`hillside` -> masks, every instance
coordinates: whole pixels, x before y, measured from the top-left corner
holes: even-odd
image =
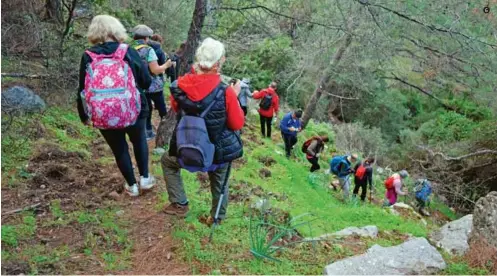
[[[122,182],[109,149],[96,132],[82,125],[72,109],[50,108],[42,115],[25,121],[25,125],[19,126],[26,130],[34,129],[37,138],[20,141],[9,135],[2,139],[2,167],[6,173],[2,174],[2,273],[13,274],[100,274],[104,273],[131,274],[189,274],[202,273],[219,274],[321,274],[324,266],[335,260],[362,253],[373,244],[388,245],[399,244],[410,236],[425,237],[428,233],[455,216],[448,208],[440,204],[434,204],[431,208],[433,215],[424,222],[415,216],[398,216],[380,207],[382,195],[380,176],[375,179],[376,190],[372,204],[344,203],[340,202],[340,194],[329,189],[330,176],[321,172],[310,175],[308,171],[309,165],[298,150],[304,138],[321,132],[334,136],[329,126],[312,124],[301,135],[295,151],[296,156],[288,160],[284,157],[281,139],[277,130],[271,139],[261,139],[253,116],[243,134],[246,155],[235,163],[230,181],[229,219],[216,229],[212,244],[206,241],[211,230],[202,223],[210,207],[210,193],[205,176],[183,172],[184,178],[192,209],[186,220],[171,219],[159,210],[168,202],[158,156],[151,153],[154,175],[159,178],[159,186],[134,200],[122,194]],[[250,249],[259,248],[259,253],[264,253],[261,245],[280,233],[273,229],[266,232],[255,227],[260,220],[253,208],[262,199],[267,200],[265,217],[271,224],[288,229],[272,246],[285,246],[284,250],[271,255],[276,261],[257,259],[250,253]],[[380,231],[378,239],[351,237],[315,243],[302,242],[302,238],[333,232],[349,226],[360,226],[377,225]],[[481,273],[486,271],[470,269],[463,259],[446,257],[448,264],[446,274]],[[29,210],[7,214],[6,212],[31,205]],[[332,154],[328,150],[323,159],[327,160]],[[327,167],[323,160],[322,167]]]

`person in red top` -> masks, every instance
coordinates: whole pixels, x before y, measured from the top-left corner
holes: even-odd
[[[226,87],[224,94],[224,102],[216,99],[211,110],[205,116],[206,127],[208,132],[221,130],[221,134],[210,140],[215,146],[213,165],[207,169],[211,186],[212,202],[210,214],[206,222],[209,226],[214,222],[217,212],[217,207],[222,194],[226,194],[222,199],[216,224],[225,218],[227,206],[227,184],[230,173],[230,163],[243,155],[243,146],[236,132],[244,127],[245,119],[244,113],[237,98],[240,91],[240,81]],[[179,114],[194,103],[199,104],[217,89],[221,83],[220,71],[225,59],[225,49],[222,43],[211,38],[206,38],[196,51],[196,63],[192,66],[191,73],[179,77],[177,81],[173,82],[170,87],[171,93],[170,102],[174,111]],[[181,217],[186,217],[189,211],[189,205],[180,172],[182,168],[178,160],[178,151],[176,141],[177,126],[169,144],[169,153],[166,153],[160,158],[170,204],[163,209],[166,214]],[[219,127],[218,122],[222,122],[226,126]]]
[[[279,98],[276,92],[277,84],[273,81],[268,88],[264,89],[260,91],[255,91],[251,96],[255,99],[261,99],[261,102],[259,110],[260,117],[261,131],[263,137],[266,137],[266,132],[269,139],[271,136],[271,127],[273,116],[277,116],[279,109]],[[267,127],[267,133],[265,130]],[[267,105],[265,104],[267,101]]]

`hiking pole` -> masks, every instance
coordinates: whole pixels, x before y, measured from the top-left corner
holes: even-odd
[[[219,214],[223,201],[226,196],[227,190],[227,185],[230,174],[231,166],[231,162],[229,162],[225,178],[222,187],[222,192],[219,199],[216,210],[214,218],[214,221],[212,225],[211,232],[209,236],[209,244],[212,240],[213,236],[216,226],[217,227],[219,220]]]

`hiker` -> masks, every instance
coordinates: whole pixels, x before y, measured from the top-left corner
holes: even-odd
[[[185,218],[189,210],[188,202],[180,172],[183,167],[191,172],[204,171],[208,172],[211,187],[212,199],[212,205],[207,224],[213,224],[219,199],[223,195],[217,223],[224,219],[226,215],[228,189],[227,185],[231,167],[231,162],[243,155],[243,147],[238,132],[244,126],[244,115],[237,98],[240,91],[239,81],[234,85],[227,86],[221,82],[220,71],[225,59],[225,49],[222,43],[211,38],[206,38],[196,50],[196,74],[186,74],[171,84],[171,105],[178,115],[178,120],[170,142],[169,152],[162,156],[161,163],[170,203],[163,211],[167,214]]]
[[[164,119],[167,113],[164,96],[164,80],[163,75],[167,69],[173,66],[173,62],[169,58],[166,62],[166,57],[159,44],[150,41],[149,37],[153,36],[153,30],[145,25],[137,25],[133,30],[134,47],[138,52],[144,64],[148,67],[152,77],[152,83],[147,89],[145,94],[150,108],[151,109],[146,122],[146,132],[147,140],[153,139],[156,135],[153,129],[152,122],[152,101],[159,114],[161,120]],[[160,55],[162,60],[158,59]],[[165,62],[162,65],[161,62]]]
[[[250,91],[250,86],[249,88],[250,83],[250,79],[246,78],[243,78],[240,84],[241,88],[241,89],[240,93],[238,97],[240,104],[245,116],[245,118],[248,112],[247,105],[248,107],[248,98],[251,97],[252,97],[252,93]]]
[[[145,121],[150,111],[143,91],[151,85],[151,77],[147,69],[142,64],[141,59],[137,51],[125,43],[127,36],[125,28],[116,18],[106,15],[98,15],[92,19],[87,36],[92,47],[85,51],[81,59],[77,103],[79,115],[84,124],[90,124],[99,129],[114,154],[117,165],[126,180],[125,186],[125,192],[132,196],[139,196],[139,189],[144,190],[152,188],[155,184],[155,178],[149,174],[148,159],[148,148],[145,133]],[[137,184],[126,139],[126,133],[132,143],[136,161],[140,175],[140,188]],[[111,93],[110,90],[124,91],[126,85],[129,93]],[[105,97],[101,97],[101,93],[105,91]]]
[[[318,162],[319,161],[319,157],[323,150],[324,150],[325,144],[329,142],[329,140],[328,136],[316,136],[304,142],[302,149],[303,153],[307,154],[306,155],[306,158],[312,165],[310,169],[311,173],[315,171],[320,169],[320,166]]]
[[[300,118],[302,117],[302,110],[298,110],[296,111],[287,113],[283,118],[280,123],[280,127],[282,136],[285,146],[286,157],[289,158],[294,145],[297,143],[297,133],[302,131]]]
[[[373,170],[372,165],[376,160],[372,157],[368,157],[364,162],[358,162],[354,168],[355,173],[354,176],[354,180],[355,186],[353,190],[353,197],[355,198],[359,192],[359,188],[362,188],[360,197],[362,202],[364,202],[367,194],[367,188],[368,184],[371,193],[373,189]]]
[[[277,83],[273,81],[269,86],[269,87],[260,91],[256,91],[251,95],[255,99],[261,99],[259,106],[260,107],[258,111],[260,116],[261,132],[263,137],[271,138],[271,131],[273,116],[277,116],[279,109],[279,98],[276,93]]]
[[[170,67],[166,72],[167,75],[170,79],[171,83],[175,81],[179,76],[179,74],[181,58],[182,57],[186,47],[186,41],[182,42],[177,50],[171,54],[171,60],[176,63],[174,67]]]
[[[406,170],[402,170],[398,173],[396,173],[389,177],[385,182],[386,193],[385,196],[387,200],[384,205],[385,206],[389,206],[394,205],[397,201],[398,194],[399,195],[407,195],[408,192],[406,187],[405,191],[402,191],[403,185],[403,180],[407,178],[408,177],[408,173]]]
[[[341,156],[337,156],[333,157],[330,163],[330,172],[339,178],[339,184],[343,191],[344,200],[348,200],[349,196],[350,182],[350,174],[355,172],[352,168],[352,164],[353,164],[357,161],[357,157],[356,153],[351,155]],[[333,188],[337,191],[337,187],[332,183]]]
[[[430,215],[428,211],[425,210],[426,206],[428,206],[430,202],[430,197],[432,193],[432,187],[431,182],[427,179],[418,179],[415,183],[415,189],[414,187],[415,197],[418,203],[419,209],[419,213],[425,216],[429,216]]]

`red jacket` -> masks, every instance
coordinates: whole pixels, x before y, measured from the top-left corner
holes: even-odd
[[[185,92],[188,98],[193,101],[199,101],[203,99],[207,96],[218,86],[221,81],[220,75],[214,74],[187,74],[178,78],[178,87]],[[226,103],[227,127],[232,130],[239,130],[243,127],[245,120],[244,114],[239,104],[237,96],[234,90],[228,86],[225,96]],[[170,99],[171,105],[174,111],[178,113],[178,105],[171,94]]]
[[[272,95],[272,102],[271,107],[267,110],[259,109],[259,114],[265,117],[272,117],[278,113],[279,109],[279,98],[274,89],[270,87],[267,88],[253,94],[253,98],[256,99],[260,99],[264,98],[265,95],[268,94]]]

